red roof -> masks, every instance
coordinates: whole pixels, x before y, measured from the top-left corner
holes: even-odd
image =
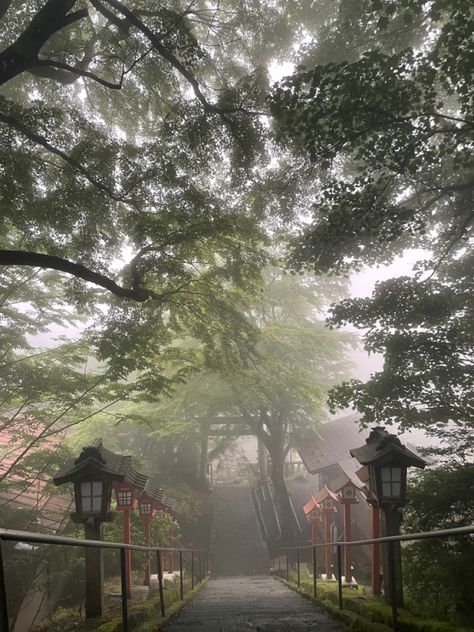
[[[50,479],[45,477],[42,472],[32,471],[25,476],[24,472],[20,475],[15,472],[15,462],[19,457],[18,468],[22,465],[22,454],[31,439],[23,439],[25,435],[31,438],[31,431],[25,419],[24,426],[25,433],[19,433],[19,423],[15,422],[15,434],[8,427],[0,431],[0,479],[12,468],[0,487],[0,517],[2,513],[2,508],[8,508],[25,511],[25,521],[21,524],[15,524],[16,529],[30,530],[51,533],[60,532],[64,527],[68,519],[72,501],[70,496],[60,495],[51,493]],[[58,433],[47,438],[48,446],[40,442],[28,451],[28,455],[46,449],[54,452],[60,447],[64,438],[64,433]]]

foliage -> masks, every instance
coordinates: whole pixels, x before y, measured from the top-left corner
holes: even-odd
[[[366,331],[367,350],[385,354],[385,368],[365,384],[355,381],[333,391],[332,405],[351,405],[364,413],[365,423],[401,422],[402,426],[431,427],[434,434],[451,441],[456,435],[462,457],[472,451],[472,375],[473,307],[472,298],[473,138],[472,39],[474,20],[471,3],[419,0],[400,2],[369,0],[365,2],[340,2],[322,31],[322,39],[307,46],[296,73],[275,87],[270,102],[280,140],[305,153],[313,167],[312,223],[303,228],[293,243],[291,265],[295,269],[308,266],[319,271],[349,271],[366,265],[390,262],[407,248],[423,249],[414,276],[379,283],[371,299],[345,300],[334,308],[330,321],[335,327],[347,323]]]
[[[409,597],[420,611],[446,619],[468,624],[472,623],[473,612],[472,595],[469,570],[474,560],[474,545],[472,536],[426,540],[412,543],[403,550],[404,575]],[[428,471],[419,474],[416,481],[410,485],[408,492],[408,502],[405,512],[405,529],[416,532],[435,529],[444,529],[472,524],[472,517],[474,509],[474,466],[469,464],[442,467]]]

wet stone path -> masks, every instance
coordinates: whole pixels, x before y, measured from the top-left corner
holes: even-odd
[[[168,632],[242,632],[246,631],[277,632],[347,632],[348,628],[334,620],[321,609],[288,588],[276,579],[271,577],[253,576],[243,577],[212,578],[191,602],[183,608],[177,616],[170,621],[164,629]]]

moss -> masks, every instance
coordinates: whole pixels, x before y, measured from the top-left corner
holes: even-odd
[[[162,618],[159,594],[148,600],[132,607],[129,611],[128,620],[130,631],[145,632],[151,626],[148,624],[152,623],[152,629],[156,631],[186,603],[194,597],[197,592],[203,587],[207,580],[207,578],[201,582],[192,590],[187,590],[183,601],[180,600],[180,592],[178,586],[168,586],[164,594],[165,602],[166,616]],[[121,614],[107,622],[100,625],[96,628],[95,632],[122,632],[122,623]]]
[[[313,581],[302,581],[300,590],[292,583],[281,580],[293,589],[322,606],[333,616],[340,620],[353,629],[362,632],[392,632],[391,621],[392,616],[391,607],[378,598],[365,596],[350,590],[343,590],[342,611],[338,606],[338,593],[337,586],[331,585],[317,585],[317,599],[313,598]],[[468,629],[444,622],[419,617],[404,609],[398,609],[398,632],[472,632],[472,628]]]

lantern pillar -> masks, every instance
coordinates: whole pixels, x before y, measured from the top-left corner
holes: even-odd
[[[374,595],[380,595],[381,593],[380,557],[380,544],[376,543],[372,545],[372,591]],[[371,505],[372,521],[372,536],[375,540],[380,537],[380,518],[378,505],[373,501]]]
[[[368,469],[369,485],[370,491],[374,496],[382,513],[382,527],[384,536],[396,536],[400,534],[401,516],[401,510],[406,500],[406,490],[407,468],[412,467],[424,468],[426,464],[425,460],[415,452],[402,444],[397,436],[389,433],[383,428],[378,427],[372,430],[366,441],[366,445],[350,450],[350,454]],[[388,541],[383,547],[384,591],[385,600],[395,608],[395,614],[397,605],[403,605],[401,550],[400,542]]]
[[[85,547],[85,614],[86,618],[94,618],[102,616],[103,612],[104,595],[103,588],[103,562],[102,549],[93,547]],[[101,540],[102,531],[101,526],[101,522],[95,519],[92,519],[84,524],[85,536],[86,540]]]
[[[401,545],[400,541],[396,541],[385,544],[383,548],[384,552],[384,568],[388,572],[384,572],[384,593],[386,602],[390,604],[396,603],[399,606],[403,606],[403,591],[402,574],[401,551]],[[390,507],[386,506],[382,510],[383,519],[382,524],[383,532],[383,536],[399,535],[401,523],[401,508],[394,506]]]

